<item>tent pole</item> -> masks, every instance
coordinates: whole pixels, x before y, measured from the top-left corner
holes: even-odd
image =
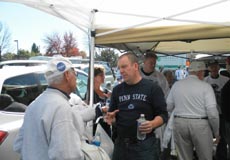
[[[90,87],[89,91],[90,91],[89,105],[92,106],[93,106],[94,102],[93,103],[94,95],[94,88],[93,90],[94,86],[94,61],[95,45],[95,35],[94,20],[95,13],[98,11],[94,9],[94,10],[91,11],[91,30],[90,28],[91,33],[89,34],[91,34],[90,49],[90,77],[89,75],[90,81]]]

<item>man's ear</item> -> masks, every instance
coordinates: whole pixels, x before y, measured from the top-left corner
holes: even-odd
[[[64,76],[67,81],[69,81],[70,77],[70,73],[71,74],[69,71],[65,71],[67,72],[64,72]]]
[[[134,63],[134,67],[138,70],[139,70],[139,67],[138,63]]]

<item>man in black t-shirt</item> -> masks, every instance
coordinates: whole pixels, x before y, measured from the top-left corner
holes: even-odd
[[[115,141],[114,151],[112,160],[125,160],[129,159],[136,160],[157,160],[156,151],[156,139],[154,135],[154,130],[161,125],[166,122],[168,117],[166,109],[166,104],[163,92],[159,85],[155,84],[148,80],[141,77],[139,70],[138,60],[136,56],[132,53],[125,53],[119,57],[118,62],[118,67],[123,78],[124,82],[123,82],[115,87],[112,92],[111,101],[109,111],[107,114],[107,123],[111,124],[116,117],[117,137]],[[146,138],[143,140],[137,140],[137,120],[140,116],[140,114],[144,114],[147,121],[143,123],[139,126],[140,133],[146,134]]]
[[[228,147],[228,156],[230,153],[230,95],[229,97],[230,93],[230,79],[224,86],[221,91],[221,108],[223,115],[225,123],[225,136],[226,142],[228,146],[227,149]],[[228,159],[230,158],[229,156]]]

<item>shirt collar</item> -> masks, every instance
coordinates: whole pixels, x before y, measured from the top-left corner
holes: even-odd
[[[53,89],[55,89],[61,92],[69,99],[70,99],[70,96],[65,92],[59,89],[54,87],[48,86],[48,88]]]
[[[150,72],[151,73],[146,73],[142,67],[141,70],[142,71],[144,75],[148,76],[152,74],[154,71]]]

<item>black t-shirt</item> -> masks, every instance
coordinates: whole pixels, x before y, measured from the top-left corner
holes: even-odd
[[[106,98],[101,98],[94,90],[94,104],[99,103],[103,104],[102,105],[103,107],[106,103]],[[109,137],[110,136],[111,138],[111,130],[109,125],[105,122],[104,121],[103,119],[100,119],[99,122],[104,130],[105,130]],[[102,113],[100,108],[96,108],[96,114],[93,127],[93,135],[95,135],[97,124],[95,124],[95,122],[98,117],[102,116]],[[105,91],[102,92],[106,93]]]
[[[221,108],[222,112],[226,121],[230,122],[230,79],[224,86],[221,91],[221,105],[222,103]]]
[[[152,83],[152,81],[146,79],[142,79],[141,81],[134,85],[128,85],[124,82],[120,84],[113,89],[109,111],[113,111],[119,108],[119,111],[116,116],[116,120],[118,136],[125,137],[136,137],[137,124],[137,120],[140,116],[140,114],[145,114],[145,118],[148,120],[153,120],[155,116],[160,115],[166,122],[168,117],[166,109],[166,104],[163,92],[159,85]]]

